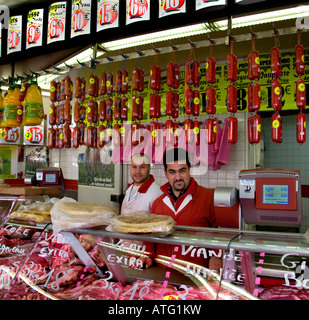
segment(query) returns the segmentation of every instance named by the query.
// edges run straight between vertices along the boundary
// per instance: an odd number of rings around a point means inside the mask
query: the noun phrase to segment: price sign
[[[119,0],[100,0],[98,1],[97,14],[97,32],[108,28],[118,27],[119,23]]]
[[[48,44],[56,41],[60,41],[65,39],[65,30],[66,8],[66,2],[54,2],[49,8],[48,23],[48,27],[47,42]]]
[[[44,11],[43,9],[38,9],[40,10],[32,10],[28,12],[27,23],[27,36],[26,49],[33,47],[41,46],[42,44],[43,19],[43,15]]]
[[[10,144],[15,145],[20,143],[20,128],[4,128],[0,130],[0,144]]]
[[[91,14],[91,0],[73,0],[72,4],[71,27],[71,38],[81,35],[90,34]]]
[[[127,25],[134,22],[145,21],[149,20],[150,18],[150,1],[148,0],[127,0],[127,8],[126,23]]]
[[[43,145],[44,135],[43,125],[39,125],[37,126],[24,126],[24,144],[27,145]]]
[[[10,17],[9,22],[8,35],[7,39],[8,43],[7,48],[7,54],[9,54],[13,52],[16,52],[21,51],[22,29],[22,16],[20,15],[18,16],[14,16]]]
[[[196,0],[196,10],[198,10],[214,6],[226,5],[227,3],[227,1],[225,0]]]
[[[160,4],[159,11],[159,18],[161,18],[172,14],[181,13],[185,13],[186,11],[186,1],[184,0],[159,0],[159,6]]]

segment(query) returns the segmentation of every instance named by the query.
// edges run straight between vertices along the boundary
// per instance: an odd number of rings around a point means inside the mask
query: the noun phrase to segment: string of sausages
[[[282,74],[281,57],[281,53],[277,46],[278,42],[278,34],[276,30],[274,30],[274,46],[271,50],[271,70],[273,78],[271,85],[271,102],[272,108],[276,111],[272,116],[272,124],[271,135],[272,141],[278,144],[282,143],[283,139],[282,130],[282,118],[279,112],[282,110],[282,87],[279,80]]]
[[[215,144],[217,140],[217,120],[213,117],[216,112],[216,89],[213,87],[216,82],[216,60],[213,56],[213,43],[214,42],[210,41],[210,48],[209,55],[206,59],[206,81],[209,85],[206,91],[206,113],[210,116],[206,120],[204,125],[207,133],[207,139],[209,145]]]
[[[301,43],[301,30],[298,30],[298,42],[295,48],[295,68],[296,72],[299,77],[296,83],[296,102],[299,112],[297,115],[297,121],[296,132],[297,142],[302,145],[306,140],[306,118],[303,112],[306,106],[306,86],[304,80],[301,78],[304,73],[305,69],[304,48]]]
[[[227,79],[230,83],[227,88],[227,110],[230,114],[228,118],[228,122],[227,141],[232,144],[235,144],[237,141],[238,121],[234,114],[237,112],[237,89],[235,85],[237,78],[237,57],[233,52],[233,48],[234,40],[232,37],[230,46],[232,51],[227,55]]]
[[[260,76],[260,61],[259,52],[255,48],[255,36],[256,35],[252,34],[252,50],[248,56],[248,79],[252,82],[248,87],[248,111],[250,112],[250,116],[248,118],[248,140],[250,144],[256,144],[260,142],[261,136],[261,117],[256,113],[260,108],[261,101],[260,86],[257,81]]]

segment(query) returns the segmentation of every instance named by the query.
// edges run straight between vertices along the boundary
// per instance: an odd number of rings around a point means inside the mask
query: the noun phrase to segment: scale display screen
[[[287,185],[263,185],[263,204],[273,204],[288,205],[289,203],[289,186]]]
[[[46,173],[45,176],[45,183],[55,183],[57,182],[56,175],[55,173],[51,173],[51,174]]]

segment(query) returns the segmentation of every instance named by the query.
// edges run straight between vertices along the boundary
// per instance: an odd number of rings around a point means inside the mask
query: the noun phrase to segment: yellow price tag
[[[280,95],[281,92],[280,87],[276,87],[274,91],[276,95]]]
[[[32,136],[31,132],[29,130],[25,132],[25,138],[28,140],[30,140]]]
[[[304,90],[305,92],[305,84],[304,83],[300,83],[298,87],[299,91],[303,92]]]
[[[280,122],[278,120],[274,120],[272,124],[273,128],[278,128],[280,126]]]

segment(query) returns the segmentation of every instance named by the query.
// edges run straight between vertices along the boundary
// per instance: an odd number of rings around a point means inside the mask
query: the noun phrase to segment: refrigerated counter
[[[309,299],[307,292],[309,288],[307,269],[309,254],[309,243],[305,234],[274,233],[233,229],[196,228],[183,226],[176,226],[173,232],[167,235],[140,235],[109,232],[103,227],[87,229],[77,229],[72,232],[62,232],[56,236],[52,234],[52,225],[40,226],[18,225],[10,220],[1,229],[1,243],[6,239],[7,243],[0,255],[1,266],[0,281],[0,294],[2,299],[18,299],[19,295],[35,299],[67,299],[72,300],[82,299],[116,300],[121,299],[136,300],[159,299],[191,300],[213,300],[217,299],[230,300],[252,300],[276,297],[278,293],[269,294],[269,283],[280,291],[284,290],[280,298],[288,296]],[[191,256],[199,255],[205,258],[205,266],[198,266],[183,260],[177,260],[177,252],[172,257],[155,257],[152,267],[146,268],[136,268],[133,263],[146,252],[142,245],[138,245],[136,241],[174,245],[181,251]],[[223,258],[223,265],[219,273],[209,270],[206,265],[206,260],[213,256]],[[135,241],[124,247],[124,240]],[[10,239],[14,244],[9,245]],[[21,232],[27,236],[20,236]]]

